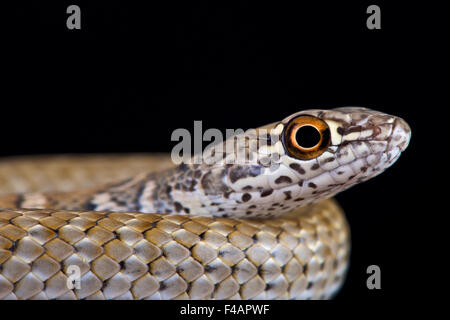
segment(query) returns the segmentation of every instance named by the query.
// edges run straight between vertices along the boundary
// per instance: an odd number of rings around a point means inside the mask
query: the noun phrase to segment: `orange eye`
[[[322,120],[313,116],[303,115],[295,118],[289,121],[285,128],[282,136],[284,145],[289,155],[299,159],[306,160],[313,159],[321,155],[328,147],[331,141],[330,131],[328,125]]]

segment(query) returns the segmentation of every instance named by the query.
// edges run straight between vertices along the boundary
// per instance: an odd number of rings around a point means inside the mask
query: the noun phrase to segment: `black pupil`
[[[311,148],[317,145],[320,141],[320,133],[315,127],[308,125],[304,126],[303,126],[298,129],[295,136],[297,144],[301,147],[306,148]]]

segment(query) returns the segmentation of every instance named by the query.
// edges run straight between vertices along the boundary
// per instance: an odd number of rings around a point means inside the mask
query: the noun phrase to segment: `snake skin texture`
[[[245,135],[244,144],[237,144],[237,137],[231,138],[233,152],[224,151],[220,144],[206,151],[201,162],[183,163],[175,167],[165,155],[95,156],[91,157],[75,156],[12,158],[0,161],[0,209],[0,242],[0,299],[327,299],[335,295],[343,283],[348,265],[350,246],[350,231],[343,212],[332,196],[354,185],[378,175],[395,162],[409,143],[411,129],[402,119],[365,108],[347,107],[330,110],[304,110],[270,126],[271,138],[261,128]],[[315,127],[320,134],[320,140],[314,148],[302,148],[295,132],[299,122]],[[228,162],[241,150],[245,156],[243,162]]]
[[[324,299],[337,290],[344,278],[347,263],[350,242],[348,228],[342,212],[333,200],[327,200],[312,208],[304,210],[291,217],[265,221],[130,213],[80,212],[41,210],[0,210],[0,299]],[[67,269],[75,264],[81,271],[80,289],[70,290],[67,285],[68,275]]]
[[[129,177],[134,176],[144,171],[158,171],[170,168],[174,166],[169,155],[165,154],[130,154],[76,155],[67,155],[23,156],[0,159],[0,197],[4,195],[37,192],[68,192],[80,189],[97,187],[105,184],[123,180]]]

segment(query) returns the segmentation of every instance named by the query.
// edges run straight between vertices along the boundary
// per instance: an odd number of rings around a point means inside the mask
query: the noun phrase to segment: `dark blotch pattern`
[[[309,187],[314,189],[317,188],[317,185],[312,182],[311,181],[308,185]]]
[[[221,170],[220,172],[209,172],[204,175],[203,176],[201,180],[201,185],[204,190],[206,194],[215,194],[213,195],[225,193],[228,189],[226,185],[224,184],[222,179],[225,174],[225,170]]]
[[[292,179],[290,177],[286,176],[281,176],[279,177],[275,180],[276,185],[277,184],[286,183],[292,183]]]
[[[270,195],[274,192],[273,191],[272,189],[268,190],[265,190],[261,193],[261,197],[265,197]]]
[[[285,200],[289,200],[292,199],[291,192],[292,191],[284,191],[285,196]]]
[[[229,172],[230,181],[233,183],[240,179],[248,177],[255,177],[261,174],[261,168],[258,166],[236,166],[232,168],[231,168]]]
[[[303,175],[306,171],[302,168],[300,164],[294,163],[292,163],[288,166],[294,170]]]
[[[243,193],[242,200],[242,201],[247,202],[251,199],[251,195],[249,193],[245,193],[244,195]]]
[[[183,205],[182,207],[181,203],[177,202],[174,202],[174,205],[176,212],[181,212],[183,209]]]

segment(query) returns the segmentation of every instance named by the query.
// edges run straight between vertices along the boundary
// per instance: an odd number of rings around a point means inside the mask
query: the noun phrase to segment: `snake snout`
[[[405,120],[397,117],[390,116],[387,122],[377,124],[372,127],[372,136],[368,139],[364,141],[357,141],[352,144],[352,150],[359,159],[364,161],[367,165],[361,167],[360,171],[361,176],[358,181],[362,182],[378,175],[397,161],[401,154],[407,147],[409,143],[411,135],[411,129]],[[383,120],[383,116],[374,120],[380,119]]]
[[[411,136],[411,130],[407,122],[401,118],[396,118],[393,128],[389,143],[390,149],[399,148],[401,153],[402,152],[406,149],[409,144],[409,143]]]

